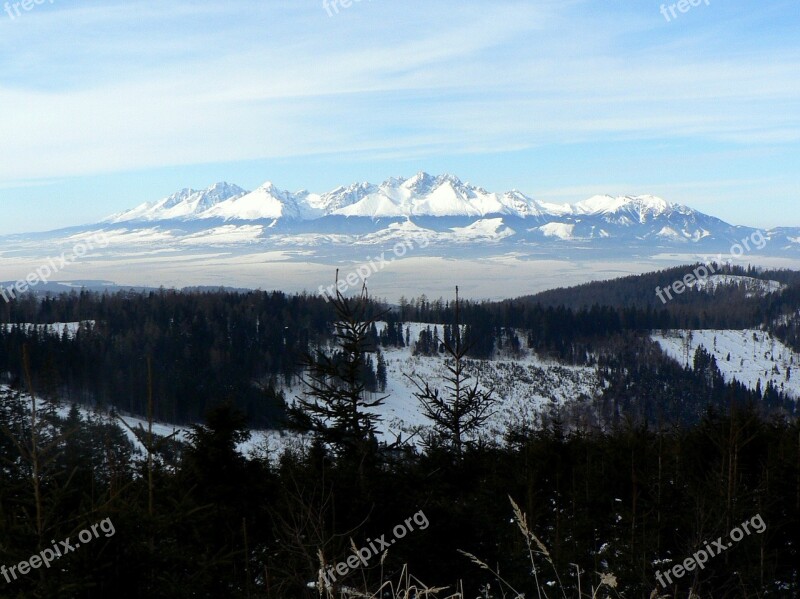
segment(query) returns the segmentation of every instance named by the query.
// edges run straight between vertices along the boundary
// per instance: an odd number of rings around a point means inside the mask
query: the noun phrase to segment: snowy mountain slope
[[[184,189],[164,199],[154,203],[146,203],[127,211],[109,217],[100,222],[117,223],[136,221],[155,221],[192,218],[207,211],[222,202],[245,195],[247,191],[237,186],[223,182],[215,184],[204,190]]]
[[[308,202],[308,194],[304,192],[295,194],[279,189],[271,182],[267,182],[256,190],[244,195],[230,198],[192,216],[199,219],[221,218],[225,220],[254,220],[288,218],[292,219],[309,220],[323,215],[324,211]]]
[[[597,195],[574,205],[574,213],[592,215],[598,214],[617,215],[632,217],[639,222],[644,222],[648,219],[676,211],[683,214],[691,214],[691,209],[685,206],[679,205],[651,195],[635,196],[623,196],[615,197],[608,195]]]
[[[499,401],[493,408],[493,414],[485,426],[484,434],[491,431],[494,436],[504,434],[510,425],[534,424],[538,412],[551,403],[559,403],[582,396],[593,397],[603,388],[595,368],[565,366],[541,359],[533,353],[518,359],[507,357],[484,361],[470,361],[467,370],[470,376],[477,379],[483,389],[493,388]],[[385,420],[379,427],[386,437],[400,431],[408,434],[420,427],[427,427],[431,424],[421,413],[418,399],[414,395],[416,388],[406,376],[420,377],[436,388],[444,389],[444,357],[411,356],[411,348],[394,348],[384,351],[387,367],[387,392],[389,396],[382,412]]]
[[[652,334],[652,339],[656,341],[667,355],[684,365],[692,365],[695,351],[700,345],[716,358],[717,365],[726,381],[736,380],[754,390],[760,380],[762,391],[770,381],[776,389],[783,391],[795,399],[800,399],[800,373],[796,370],[800,365],[800,355],[784,345],[769,333],[754,329],[744,330],[696,330],[692,331],[680,330]]]

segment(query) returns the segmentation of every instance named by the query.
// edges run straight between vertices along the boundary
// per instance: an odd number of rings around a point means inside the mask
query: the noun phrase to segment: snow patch
[[[796,370],[800,365],[800,355],[782,343],[771,334],[757,329],[739,330],[674,330],[652,334],[651,338],[656,341],[664,352],[682,365],[692,366],[695,352],[701,346],[716,358],[717,365],[726,382],[737,380],[753,391],[760,380],[762,391],[770,381],[776,389],[795,399],[800,398],[800,373]]]

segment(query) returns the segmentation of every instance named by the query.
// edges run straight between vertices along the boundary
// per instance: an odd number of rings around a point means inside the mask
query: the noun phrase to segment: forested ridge
[[[283,427],[287,398],[281,392],[286,385],[298,383],[306,356],[331,343],[335,318],[332,304],[320,296],[262,292],[160,290],[156,292],[99,293],[84,291],[43,298],[23,297],[0,308],[0,378],[18,389],[22,378],[21,348],[27,344],[35,383],[45,395],[85,404],[112,407],[134,414],[144,414],[147,381],[145,359],[152,358],[156,419],[177,423],[199,422],[206,410],[222,400],[229,400],[246,413],[253,427]],[[577,299],[554,306],[554,297],[592,297],[596,286],[626,289],[635,284],[640,293],[653,294],[653,277],[663,281],[683,271],[677,268],[666,272],[547,293],[538,297],[492,302],[460,301],[460,318],[470,359],[490,359],[502,345],[523,343],[538,354],[568,363],[594,365],[599,358],[614,362],[625,343],[635,344],[650,330],[767,327],[793,348],[800,349],[798,319],[789,317],[800,309],[800,285],[789,271],[768,273],[731,269],[731,274],[774,277],[790,284],[782,293],[748,298],[740,288],[720,288],[714,293],[696,292],[683,295],[662,308],[623,303],[581,305]],[[378,315],[389,324],[381,336],[371,330],[374,347],[410,344],[421,354],[441,353],[432,337],[409,338],[403,323],[413,321],[438,325],[444,338],[455,318],[454,299],[431,300],[423,296],[394,305],[368,300],[364,317]],[[20,325],[83,322],[76,334],[46,334],[43,330]],[[374,391],[378,388],[377,355],[365,370]],[[628,354],[634,371],[643,367],[640,356]]]

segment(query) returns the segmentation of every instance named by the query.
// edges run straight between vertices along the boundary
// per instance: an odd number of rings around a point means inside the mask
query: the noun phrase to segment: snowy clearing
[[[711,355],[715,356],[717,364],[726,381],[736,380],[754,390],[760,380],[762,391],[770,380],[777,390],[785,392],[794,399],[800,398],[800,378],[793,371],[800,362],[800,355],[787,347],[768,332],[755,329],[743,330],[676,330],[652,334],[652,339],[657,342],[665,353],[683,365],[692,366],[695,350],[702,345]]]

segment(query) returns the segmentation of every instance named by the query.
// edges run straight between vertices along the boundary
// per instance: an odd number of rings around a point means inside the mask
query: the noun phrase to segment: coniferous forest
[[[360,596],[375,597],[797,597],[800,593],[800,431],[795,400],[773,387],[753,390],[723,378],[713,356],[698,349],[689,368],[668,359],[645,334],[652,329],[759,327],[797,309],[795,281],[786,273],[789,289],[778,297],[745,298],[728,289],[715,298],[727,309],[710,311],[705,297],[688,295],[663,309],[634,302],[554,305],[554,295],[495,303],[417,298],[392,306],[363,295],[349,298],[254,292],[75,293],[45,298],[23,297],[3,308],[0,335],[0,555],[0,597],[181,597],[282,598]],[[549,406],[537,421],[520,421],[500,437],[474,435],[492,409],[495,394],[473,385],[463,366],[524,346],[565,363],[597,366],[607,383],[601,395]],[[416,356],[440,354],[449,359],[445,389],[416,378],[417,398],[433,426],[421,443],[376,434],[386,377],[381,348],[411,346]],[[757,516],[766,525],[662,587],[661,576]],[[255,428],[283,431],[284,443],[239,451]],[[795,327],[787,319],[773,331],[790,346],[796,344]],[[152,422],[186,425],[189,434],[170,437]],[[116,414],[138,415],[146,424],[128,428]],[[408,336],[408,322],[431,323],[415,339]],[[82,323],[59,332],[42,327],[51,323]],[[295,384],[304,390],[295,397],[284,392]]]

